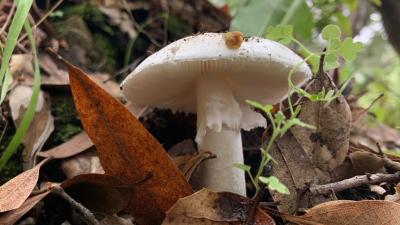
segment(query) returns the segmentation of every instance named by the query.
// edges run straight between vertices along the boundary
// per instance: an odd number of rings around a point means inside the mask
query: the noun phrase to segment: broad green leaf
[[[281,42],[283,44],[288,44],[290,43],[292,38],[293,38],[293,26],[291,25],[279,25],[275,26],[271,26],[267,28],[267,33],[266,37],[269,39]]]
[[[246,172],[250,172],[251,167],[248,165],[238,163],[234,163],[233,166]]]
[[[284,184],[280,182],[278,178],[274,176],[266,177],[260,176],[259,179],[262,183],[266,184],[268,189],[274,191],[276,191],[282,194],[290,194],[289,190],[288,189]]]
[[[352,38],[348,37],[343,41],[343,42],[340,48],[339,49],[339,53],[347,62],[351,61],[355,59],[358,52],[359,53],[363,48],[363,44],[359,42],[353,42]]]
[[[313,17],[310,9],[307,4],[305,0],[284,0],[286,6],[288,6],[287,10],[284,14],[284,16],[281,21],[280,24],[292,24],[294,27],[294,32],[299,35],[303,38],[310,38],[313,27]]]
[[[268,27],[273,25],[284,24],[293,24],[295,33],[305,38],[310,38],[313,24],[312,19],[312,15],[308,6],[304,0],[250,0],[241,7],[234,18],[231,22],[230,31],[238,30],[249,36],[264,36]]]

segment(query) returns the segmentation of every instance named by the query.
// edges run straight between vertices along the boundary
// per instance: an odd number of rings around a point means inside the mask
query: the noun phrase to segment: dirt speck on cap
[[[236,49],[240,48],[241,45],[244,39],[243,35],[242,33],[238,31],[233,31],[235,32],[228,32],[223,34],[223,38],[227,47],[230,49]]]

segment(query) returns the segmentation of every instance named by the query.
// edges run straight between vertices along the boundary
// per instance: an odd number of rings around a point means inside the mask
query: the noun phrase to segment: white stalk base
[[[213,130],[207,130],[207,134],[203,138],[202,142],[199,146],[199,149],[204,149],[213,152],[218,158],[207,160],[202,163],[199,170],[200,172],[200,186],[209,188],[214,191],[226,191],[235,193],[246,196],[246,190],[245,175],[243,171],[233,166],[233,163],[239,163],[243,164],[242,144],[240,131],[235,131],[223,129],[220,133]]]

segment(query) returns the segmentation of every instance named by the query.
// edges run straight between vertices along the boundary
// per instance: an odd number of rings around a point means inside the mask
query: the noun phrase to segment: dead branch
[[[362,185],[371,184],[376,184],[384,182],[400,182],[400,172],[396,172],[395,174],[383,174],[381,173],[365,175],[355,176],[351,178],[336,182],[322,185],[312,185],[309,189],[311,195],[319,195],[328,194],[333,192],[337,192],[352,188],[358,187]]]
[[[62,187],[58,185],[54,185],[51,189],[51,192],[58,195],[68,202],[70,205],[81,213],[86,221],[87,222],[92,225],[98,225],[100,224],[91,211],[78,202],[76,201],[70,196],[66,193]]]

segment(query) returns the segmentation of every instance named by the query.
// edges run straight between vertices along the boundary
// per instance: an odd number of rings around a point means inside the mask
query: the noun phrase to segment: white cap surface
[[[232,90],[235,98],[239,103],[247,99],[258,101],[264,104],[272,104],[280,101],[287,96],[288,78],[289,72],[295,64],[303,61],[300,57],[286,47],[276,42],[256,37],[245,39],[239,49],[230,49],[226,46],[222,33],[206,33],[192,36],[181,39],[172,43],[145,59],[125,80],[122,85],[122,91],[126,98],[136,104],[145,105],[182,111],[196,113],[196,98],[195,83],[197,77],[207,75],[224,76]],[[293,75],[293,84],[300,84],[312,75],[308,66],[304,62]]]
[[[210,75],[223,76],[229,84],[237,101],[243,101],[247,99],[258,101],[265,104],[270,103],[277,103],[287,96],[288,76],[290,69],[297,63],[303,60],[288,48],[276,42],[256,37],[245,39],[239,49],[229,49],[225,44],[222,33],[205,33],[199,35],[187,37],[172,43],[145,59],[125,80],[122,85],[122,91],[126,98],[134,104],[154,106],[188,112],[196,113],[196,102],[195,81],[198,76]],[[300,84],[311,76],[311,71],[304,62],[293,75],[293,84]]]

